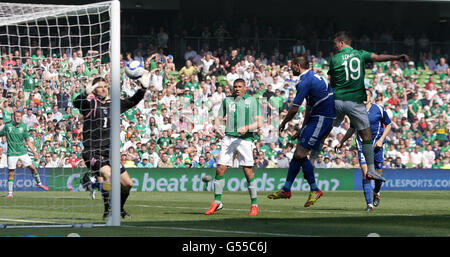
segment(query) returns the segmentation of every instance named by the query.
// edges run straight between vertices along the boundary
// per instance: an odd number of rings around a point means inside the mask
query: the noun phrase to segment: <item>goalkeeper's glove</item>
[[[98,87],[98,84],[92,85],[94,78],[89,78],[86,85],[85,90],[86,90],[86,94],[89,95]]]
[[[140,83],[142,88],[147,89],[149,88],[150,84],[150,77],[151,75],[149,71],[148,70],[144,70],[143,74],[138,80]]]

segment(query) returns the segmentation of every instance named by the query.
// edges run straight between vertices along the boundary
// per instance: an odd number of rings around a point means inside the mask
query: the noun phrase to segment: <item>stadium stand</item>
[[[122,115],[121,132],[122,161],[125,167],[190,167],[194,168],[215,167],[220,147],[218,138],[212,129],[212,123],[223,98],[231,95],[230,85],[237,78],[243,78],[247,83],[248,93],[262,102],[267,99],[267,115],[263,128],[259,130],[254,156],[257,167],[280,167],[291,159],[297,142],[292,137],[295,132],[295,125],[302,122],[303,114],[299,114],[286,132],[278,135],[278,125],[287,111],[295,93],[296,78],[290,68],[290,58],[296,53],[305,52],[309,55],[312,69],[320,75],[326,77],[329,59],[332,55],[331,42],[320,44],[330,39],[308,38],[304,40],[287,42],[263,40],[264,48],[255,47],[253,36],[245,34],[254,29],[248,20],[239,30],[227,31],[224,25],[196,27],[189,31],[183,31],[185,40],[179,37],[174,39],[167,28],[161,27],[150,32],[141,40],[134,39],[124,43],[122,66],[122,95],[132,96],[136,90],[136,85],[125,76],[123,67],[131,60],[139,60],[151,73],[151,86],[142,102]],[[449,134],[450,84],[449,56],[439,47],[431,47],[425,35],[415,38],[409,35],[395,41],[411,51],[413,61],[406,63],[388,62],[366,67],[366,87],[373,91],[375,103],[384,107],[393,120],[393,127],[385,145],[385,168],[450,168]],[[28,58],[18,58],[19,53],[2,49],[0,87],[2,95],[0,106],[0,129],[11,120],[11,115],[16,109],[24,112],[24,120],[33,136],[39,155],[32,156],[36,167],[81,167],[82,130],[79,111],[71,106],[73,99],[83,92],[87,77],[100,75],[109,79],[110,70],[107,60],[93,59],[88,52],[77,51],[83,58],[74,60],[71,53],[60,55],[31,52]],[[316,166],[338,168],[359,167],[355,143],[350,139],[338,154],[333,149],[349,127],[348,121],[333,130],[326,143]],[[380,51],[392,41],[392,31],[374,35],[362,34],[357,41],[359,47]],[[1,167],[6,167],[7,144],[3,137],[0,141]],[[265,39],[280,36],[280,31],[275,28],[265,30]],[[234,35],[245,39],[235,46],[229,38]],[[179,44],[171,44],[173,40],[183,41],[181,53]],[[315,35],[306,31],[296,31],[301,35]],[[372,45],[375,39],[385,43],[377,46]],[[189,40],[189,36],[195,29],[196,34]]]

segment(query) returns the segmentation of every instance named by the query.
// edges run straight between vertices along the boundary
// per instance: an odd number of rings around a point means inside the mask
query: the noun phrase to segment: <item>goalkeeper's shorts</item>
[[[109,151],[107,150],[101,151],[103,150],[94,149],[96,150],[88,149],[84,149],[82,155],[84,161],[87,168],[88,167],[93,173],[97,173],[102,167],[107,166],[111,166],[110,164],[110,160]],[[121,174],[125,172],[126,171],[125,167],[121,164],[120,172]]]

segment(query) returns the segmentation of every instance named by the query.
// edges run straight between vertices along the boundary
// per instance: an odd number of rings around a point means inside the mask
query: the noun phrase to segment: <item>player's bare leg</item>
[[[100,174],[103,178],[103,182],[101,183],[100,184],[100,189],[104,203],[104,211],[103,218],[106,219],[110,214],[110,196],[111,186],[110,182],[111,174],[111,170],[110,166],[104,166],[100,168]]]
[[[45,191],[48,191],[48,187],[43,185],[42,184],[38,171],[34,165],[32,163],[31,165],[27,167],[31,172],[32,176],[33,176],[38,187]]]
[[[131,215],[127,212],[124,210],[124,206],[133,185],[133,183],[127,171],[126,171],[122,173],[120,177],[121,179],[121,217],[124,218],[131,218]]]

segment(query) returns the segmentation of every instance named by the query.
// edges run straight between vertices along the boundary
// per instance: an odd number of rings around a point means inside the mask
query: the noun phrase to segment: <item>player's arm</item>
[[[250,116],[253,117],[254,117],[254,122],[250,124],[238,129],[237,132],[242,134],[242,135],[248,132],[248,131],[253,132],[254,132],[263,126],[263,119],[261,114],[260,107],[256,99],[254,98],[249,98],[252,99],[251,103],[252,103],[250,111]]]
[[[305,114],[302,126],[300,132],[308,122],[310,118],[311,107],[310,105],[306,105]]]
[[[236,132],[243,135],[249,131],[255,131],[261,127],[262,120],[262,116],[256,116],[255,118],[255,122],[252,123],[241,128],[238,128]]]
[[[308,105],[307,104],[305,111],[305,115],[303,116],[305,116],[303,121],[302,126],[300,129],[296,128],[296,132],[295,133],[292,137],[293,138],[298,138],[301,132],[305,126],[308,122],[310,117],[310,113],[311,107]]]
[[[37,153],[36,152],[36,148],[32,139],[30,138],[29,138],[26,140],[27,142],[28,147],[32,150],[33,154]]]
[[[356,131],[356,129],[352,127],[350,127],[347,131],[343,138],[341,140],[335,147],[335,152],[337,152],[337,150],[341,148],[348,139],[351,138]]]
[[[140,88],[132,97],[125,99],[121,100],[120,106],[121,112],[121,113],[125,112],[129,109],[133,107],[139,103],[144,97],[146,90],[142,88]]]
[[[226,98],[222,100],[221,106],[220,106],[218,115],[215,120],[214,127],[214,129],[220,137],[223,137],[225,135],[223,131],[222,131],[220,127],[223,123],[223,121],[226,115]]]
[[[298,111],[305,98],[308,91],[306,83],[299,82],[297,85],[297,93],[295,97],[292,102],[291,107],[290,107],[286,116],[281,123],[279,128],[279,132],[280,132],[284,131],[286,124],[292,120],[294,118]]]
[[[32,150],[33,154],[36,154],[36,146],[34,144],[33,138],[31,136],[28,132],[28,131],[25,125],[22,126],[24,130],[24,137],[26,141],[28,147]]]
[[[384,131],[381,136],[379,140],[375,143],[375,147],[377,148],[381,148],[385,139],[391,130],[392,126],[392,123],[386,111],[383,108],[383,117],[381,121],[382,124],[385,125]]]
[[[87,95],[85,90],[84,93],[81,94],[76,97],[73,102],[73,106],[78,109],[79,109],[82,114],[85,115],[93,109],[95,105],[95,103],[94,101],[90,101],[94,98],[94,95],[93,94]]]
[[[409,61],[409,56],[405,54],[397,55],[390,55],[382,54],[378,55],[373,53],[371,56],[371,60],[375,62],[379,62],[392,61],[396,60],[398,61],[405,62]]]
[[[375,143],[375,147],[377,148],[381,148],[385,139],[391,130],[391,124],[390,124],[386,126],[382,135],[379,140]]]
[[[286,124],[292,120],[294,118],[298,111],[300,106],[298,105],[294,105],[293,103],[289,109],[287,114],[286,116],[281,123],[279,129],[280,134],[283,130],[284,131]]]

